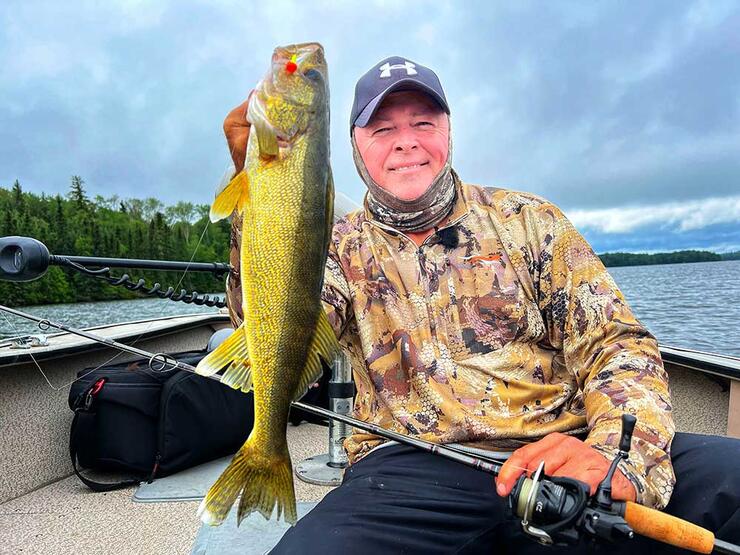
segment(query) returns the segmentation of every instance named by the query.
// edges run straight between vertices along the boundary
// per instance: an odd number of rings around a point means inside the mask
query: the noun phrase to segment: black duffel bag
[[[75,413],[70,432],[70,454],[74,470],[82,482],[95,491],[109,491],[167,475],[233,453],[244,443],[253,425],[253,396],[183,370],[155,371],[149,368],[147,359],[133,362],[80,371],[70,390],[69,406]],[[121,472],[132,475],[132,479],[111,483],[100,483],[85,477],[79,471],[79,467],[101,471]],[[205,350],[170,355],[178,360],[195,366],[206,354]]]

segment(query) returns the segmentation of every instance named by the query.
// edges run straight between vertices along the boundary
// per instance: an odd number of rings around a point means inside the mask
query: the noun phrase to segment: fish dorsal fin
[[[240,389],[245,392],[252,390],[253,386],[244,325],[242,324],[223,342],[199,362],[196,368],[196,373],[207,376],[213,375],[228,365],[222,377],[221,382],[235,389]]]
[[[249,186],[249,180],[245,172],[241,170],[216,197],[211,207],[209,215],[211,222],[215,222],[228,217],[237,209],[241,212],[244,204],[247,198]]]
[[[274,129],[260,118],[254,122],[253,126],[255,130],[258,142],[259,154],[261,158],[272,158],[278,156],[279,152],[279,148],[277,138]]]
[[[332,364],[336,355],[341,349],[323,307],[320,311],[313,339],[310,346],[306,364],[302,373],[294,395],[292,400],[298,400],[307,392],[309,387],[321,378],[323,371],[320,359],[321,357],[330,365]]]

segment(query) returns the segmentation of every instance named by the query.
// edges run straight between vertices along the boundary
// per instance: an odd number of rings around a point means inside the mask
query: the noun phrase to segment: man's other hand
[[[510,493],[520,475],[527,469],[527,474],[531,475],[542,461],[546,462],[544,471],[547,475],[573,478],[589,484],[592,496],[598,485],[604,478],[611,462],[597,451],[579,439],[560,433],[551,433],[538,441],[520,448],[505,462],[496,480],[498,494],[504,497]],[[635,501],[636,493],[634,486],[618,468],[613,478],[612,486],[613,499]]]
[[[252,92],[247,99],[247,100],[229,112],[224,121],[223,128],[233,162],[237,174],[243,169],[246,155],[246,149],[251,125],[247,120],[247,111]]]

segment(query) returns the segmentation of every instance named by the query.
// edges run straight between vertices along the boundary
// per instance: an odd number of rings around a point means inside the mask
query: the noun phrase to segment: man
[[[494,487],[489,476],[458,464],[357,431],[345,443],[351,463],[342,484],[286,534],[272,553],[445,553],[538,552],[543,549],[524,536],[518,523],[505,519],[505,499],[519,476],[545,462],[546,474],[580,479],[595,490],[616,452],[622,413],[638,416],[629,460],[620,464],[613,483],[613,497],[663,509],[668,504],[675,481],[669,452],[674,433],[667,379],[655,339],[634,317],[620,292],[594,252],[555,205],[531,194],[464,184],[451,167],[450,109],[438,78],[430,69],[400,57],[391,57],[371,68],[357,83],[350,125],[355,164],[368,189],[363,209],[347,215],[334,226],[322,297],[330,320],[352,363],[356,387],[355,416],[395,431],[507,459]],[[701,463],[704,475],[681,476],[670,512],[708,527],[731,540],[739,540],[738,479],[719,465],[740,453],[739,442],[678,433],[672,447],[673,463],[682,469]],[[224,127],[237,170],[241,169],[249,127],[244,118],[246,102],[227,117]],[[717,490],[736,493],[721,500],[701,489],[711,477]],[[657,545],[640,538],[628,547],[646,553]]]

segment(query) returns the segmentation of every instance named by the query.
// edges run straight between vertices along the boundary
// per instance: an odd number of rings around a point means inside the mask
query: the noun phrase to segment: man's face
[[[449,148],[449,121],[447,115],[437,103],[425,94],[414,91],[400,91],[387,96],[365,128],[354,127],[354,135],[358,150],[372,179],[381,187],[402,200],[414,200],[427,190],[446,162]]]

